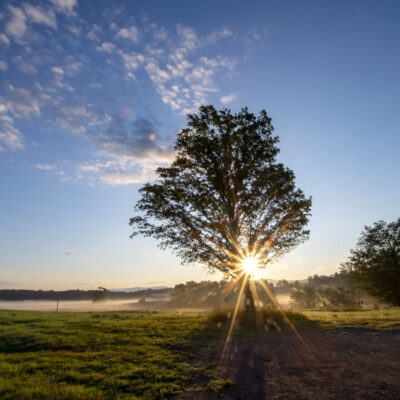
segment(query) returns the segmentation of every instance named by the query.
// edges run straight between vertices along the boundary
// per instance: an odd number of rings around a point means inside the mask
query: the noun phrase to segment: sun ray
[[[241,286],[240,290],[235,307],[231,320],[228,332],[224,344],[220,362],[221,363],[225,360],[226,354],[228,350],[234,326],[235,325],[238,312],[241,302],[244,290],[245,287],[247,282],[248,276],[244,274],[243,277],[243,282]]]
[[[257,304],[261,303],[260,302],[258,294],[254,280],[250,280],[250,289],[252,292],[253,296],[256,306],[256,322],[257,326],[261,331],[263,324],[262,313],[260,307],[257,307]]]
[[[319,364],[319,362],[312,351],[299,332],[296,328],[294,324],[287,315],[283,309],[280,306],[276,308],[281,314],[289,326],[293,331],[298,339],[304,347],[308,353],[316,363],[317,364]],[[270,297],[271,299],[273,298],[272,294],[270,290],[265,283],[261,280],[258,282],[260,283],[262,287]]]

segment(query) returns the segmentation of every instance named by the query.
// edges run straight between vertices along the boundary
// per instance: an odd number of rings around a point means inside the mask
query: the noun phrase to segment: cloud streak
[[[237,100],[237,95],[234,93],[232,93],[232,94],[224,96],[223,95],[220,99],[220,102],[225,105],[233,102]]]

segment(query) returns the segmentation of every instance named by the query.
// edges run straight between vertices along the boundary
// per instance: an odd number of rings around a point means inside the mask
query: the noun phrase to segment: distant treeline
[[[306,286],[312,286],[316,289],[323,288],[343,287],[354,286],[354,281],[350,275],[350,274],[343,272],[338,272],[328,276],[322,275],[318,275],[310,276],[306,279],[301,281],[298,280],[294,281],[280,280],[273,283],[272,284],[275,294],[289,294],[295,289]]]
[[[234,307],[238,298],[243,281],[242,280],[232,281],[223,280],[219,282],[215,281],[208,281],[198,282],[190,281],[185,284],[181,284],[175,285],[174,289],[171,293],[171,298],[170,305],[173,307],[210,308],[225,308]],[[266,281],[255,281],[254,285],[256,292],[255,298],[257,302],[267,306],[273,305],[276,301],[270,284]]]
[[[256,290],[255,297],[257,303],[269,307],[279,305],[277,296],[284,295],[290,296],[290,304],[285,305],[286,308],[297,309],[356,309],[364,307],[374,307],[378,302],[367,295],[349,273],[343,271],[327,276],[321,276],[315,275],[301,281],[292,281],[282,280],[273,282],[265,280],[253,282]],[[178,307],[228,307],[235,303],[239,294],[240,282],[235,285],[231,282],[227,281],[214,282],[208,281],[196,283],[192,281],[185,284],[177,284],[171,293],[171,305]]]
[[[16,301],[19,300],[69,300],[119,300],[139,298],[154,297],[166,295],[170,293],[172,289],[167,288],[159,289],[146,289],[133,292],[111,291],[101,288],[101,290],[67,290],[63,291],[45,290],[31,290],[9,289],[0,290],[0,300]]]
[[[369,308],[374,307],[379,307],[380,301],[368,295],[354,277],[354,275],[342,269],[341,271],[328,276],[323,276],[316,275],[308,277],[305,281],[300,282],[298,281],[290,282],[283,280],[276,282],[273,288],[274,294],[290,294],[291,301],[290,308],[299,309],[317,309],[352,310],[365,307]]]

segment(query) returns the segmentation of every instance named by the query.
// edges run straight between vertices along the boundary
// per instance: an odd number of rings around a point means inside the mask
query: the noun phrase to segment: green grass
[[[387,330],[400,329],[400,307],[384,310],[369,310],[344,312],[324,311],[306,311],[302,313],[312,321],[316,322],[318,326],[328,329],[338,327],[367,328],[365,329]]]
[[[179,392],[188,381],[202,371],[202,365],[195,366],[195,359],[193,355],[200,346],[208,346],[211,340],[223,340],[229,325],[229,313],[221,311],[207,316],[199,310],[151,312],[55,313],[0,310],[0,399],[163,399]],[[400,329],[400,308],[390,310],[346,312],[308,311],[303,314],[289,313],[290,320],[300,329],[318,325],[323,328],[350,327],[377,329]],[[291,328],[277,310],[265,310],[263,317],[266,330],[284,331]],[[209,386],[197,389],[218,391],[232,382],[222,381],[215,370],[203,372],[210,379]],[[246,334],[247,330],[243,315],[238,315],[239,329],[235,334]]]
[[[196,333],[204,327],[205,317],[196,312],[154,313],[134,312],[74,313],[55,313],[12,311],[0,311],[0,399],[122,399],[162,399],[173,393],[177,393],[194,372],[190,362],[192,357],[190,353],[196,340]]]
[[[287,311],[283,312],[276,309],[265,309],[261,310],[257,310],[255,318],[244,310],[238,312],[236,319],[235,329],[237,333],[242,334],[257,334],[261,331],[290,331],[294,326],[297,329],[302,329],[312,327],[312,322],[302,314],[297,312]],[[227,310],[220,310],[210,314],[207,320],[209,324],[222,328],[221,330],[225,331],[230,324],[233,311],[229,309]]]

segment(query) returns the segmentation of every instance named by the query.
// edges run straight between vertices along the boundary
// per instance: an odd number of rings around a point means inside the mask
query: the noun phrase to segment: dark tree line
[[[45,290],[33,290],[11,289],[0,290],[0,300],[12,301],[23,300],[71,300],[96,300],[100,298],[104,299],[104,290],[101,289],[97,290],[67,290],[63,291]],[[107,295],[106,298],[110,300],[117,300],[141,298],[170,293],[171,289],[166,288],[164,289],[147,289],[134,292],[111,291],[107,291]]]
[[[210,281],[196,282],[190,281],[185,284],[177,284],[171,294],[171,306],[182,307],[228,308],[232,307],[236,304],[239,294],[241,285],[243,284],[243,279],[235,282],[225,280],[220,281]],[[275,306],[276,302],[272,285],[264,280],[262,286],[259,281],[254,281],[255,295],[255,301],[257,306],[270,307]],[[265,292],[265,287],[268,288],[269,294]]]

